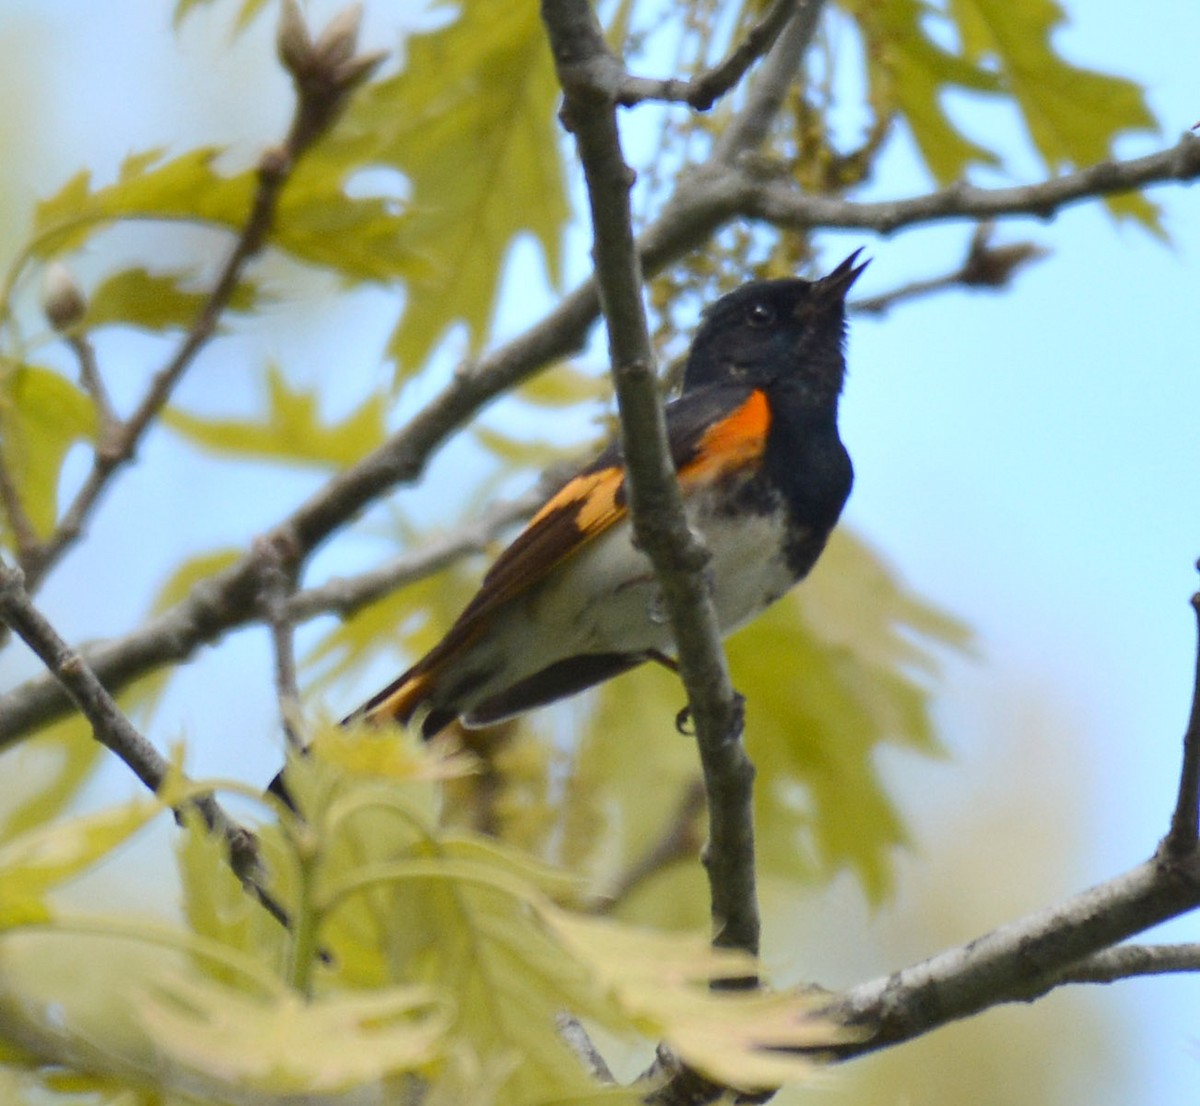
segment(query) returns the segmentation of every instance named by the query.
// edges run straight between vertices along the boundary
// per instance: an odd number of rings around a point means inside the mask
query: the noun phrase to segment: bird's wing
[[[475,621],[524,591],[628,515],[626,476],[616,448],[611,445],[597,460],[572,478],[542,506],[523,530],[499,556],[486,575],[476,595],[457,622]],[[668,407],[668,442],[684,496],[698,484],[757,460],[763,451],[770,412],[763,392],[746,387],[721,386],[702,389],[679,398]]]
[[[627,489],[619,452],[615,443],[565,484],[542,507],[492,565],[474,597],[440,642],[408,671],[356,711],[354,715],[385,716],[405,721],[422,699],[431,674],[485,631],[489,617],[505,604],[526,591],[628,515]],[[771,412],[764,392],[748,386],[716,385],[688,392],[666,408],[669,447],[684,495],[699,485],[758,461],[763,454]]]

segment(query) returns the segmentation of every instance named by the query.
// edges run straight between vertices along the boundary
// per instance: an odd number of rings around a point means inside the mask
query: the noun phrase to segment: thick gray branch
[[[867,1027],[870,1032],[862,1041],[836,1047],[833,1053],[842,1059],[898,1044],[999,1003],[1035,1000],[1067,980],[1070,967],[1159,923],[1200,906],[1200,857],[1195,855],[1177,862],[1155,859],[1067,901],[1001,927],[970,942],[891,975],[856,986],[836,998],[827,1009],[838,1020]]]
[[[741,743],[742,711],[727,671],[716,614],[704,575],[710,555],[688,523],[670,459],[664,417],[642,296],[642,273],[633,233],[629,194],[635,176],[624,161],[617,121],[617,95],[610,83],[613,60],[588,0],[545,0],[542,10],[565,99],[562,118],[575,137],[586,182],[593,229],[595,270],[605,310],[612,367],[621,418],[621,438],[633,526],[639,545],[652,561],[671,622],[702,761],[710,814],[710,838],[706,858],[711,892],[715,944],[758,954],[759,930],[753,847],[752,770]]]

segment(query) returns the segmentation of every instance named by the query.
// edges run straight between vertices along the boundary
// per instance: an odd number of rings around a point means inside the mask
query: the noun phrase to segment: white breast
[[[638,653],[653,650],[672,654],[674,647],[667,616],[649,559],[633,545],[631,524],[627,518],[593,540],[524,595],[511,601],[489,629],[455,664],[459,672],[476,672],[479,678],[460,695],[459,709],[467,709],[563,660],[582,654]],[[700,531],[712,555],[709,570],[718,620],[723,634],[732,632],[786,592],[797,581],[784,556],[784,512],[732,516],[709,498],[693,496],[688,503],[689,522]]]
[[[570,572],[557,572],[531,594],[526,606],[531,625],[573,628],[556,643],[542,642],[534,651],[550,661],[578,653],[635,652],[648,649],[670,651],[673,647],[667,617],[649,559],[632,545],[632,528],[627,520],[594,540],[577,556]],[[784,556],[783,512],[733,517],[702,501],[689,503],[689,521],[700,531],[712,556],[709,569],[717,615],[723,634],[729,633],[759,613],[796,582]]]

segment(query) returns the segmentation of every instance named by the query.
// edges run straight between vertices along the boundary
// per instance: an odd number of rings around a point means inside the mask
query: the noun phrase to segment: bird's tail
[[[421,664],[410,669],[365,702],[343,720],[342,725],[364,722],[373,726],[398,725],[407,725],[418,710],[429,701],[433,688],[433,674]]]
[[[377,727],[394,724],[407,725],[415,713],[427,703],[432,693],[433,674],[423,665],[418,665],[403,674],[341,721],[342,726],[363,723]],[[295,812],[296,804],[287,786],[284,769],[277,773],[268,786],[267,791],[275,795]],[[443,716],[447,713],[435,710],[428,713],[422,728],[423,735],[427,740],[437,732],[429,727],[431,717],[438,730],[452,720],[453,714],[441,721],[433,716]],[[306,754],[308,749],[302,749],[301,753]]]

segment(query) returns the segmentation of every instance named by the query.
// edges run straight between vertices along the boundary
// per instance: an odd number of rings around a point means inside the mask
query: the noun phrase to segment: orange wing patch
[[[528,529],[532,530],[547,517],[575,507],[574,521],[579,531],[585,534],[603,528],[624,513],[625,507],[617,503],[617,496],[623,484],[623,472],[615,466],[576,477],[570,481],[545,504],[530,521]]]
[[[679,469],[679,478],[686,482],[709,479],[746,466],[760,459],[764,452],[771,419],[771,413],[765,393],[755,389],[742,405],[704,432],[698,443],[694,456]]]
[[[580,549],[589,540],[619,521],[628,511],[622,495],[625,474],[618,466],[610,466],[573,478],[542,507],[507,549],[502,552],[485,577],[476,597],[463,613],[455,629],[462,628],[531,586]]]

